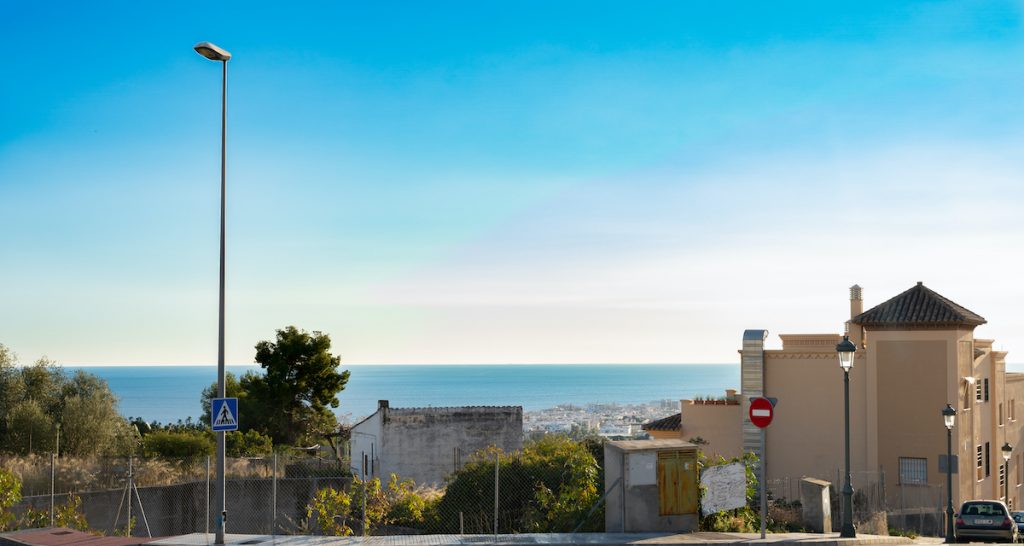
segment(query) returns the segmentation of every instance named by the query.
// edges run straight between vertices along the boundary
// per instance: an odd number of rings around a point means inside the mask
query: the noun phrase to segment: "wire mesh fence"
[[[854,520],[858,527],[884,535],[890,529],[910,531],[923,536],[943,536],[946,500],[946,492],[943,486],[928,484],[891,483],[883,470],[875,471],[852,471],[850,478],[854,491],[852,498]],[[786,477],[768,480],[766,485],[773,504],[779,507],[779,512],[798,504],[800,500],[800,477]],[[833,476],[829,476],[831,507],[834,528],[838,528],[841,523],[844,499],[841,492],[846,477],[838,468]]]
[[[227,532],[247,534],[337,534],[341,535],[464,534],[594,531],[604,530],[604,514],[598,502],[603,486],[603,474],[593,461],[560,465],[520,451],[507,453],[492,449],[469,457],[440,485],[417,485],[413,480],[390,475],[360,479],[352,476],[347,460],[293,455],[226,459]],[[100,457],[90,459],[52,458],[48,455],[0,459],[0,464],[21,479],[23,499],[13,510],[23,526],[83,526],[106,535],[165,536],[213,532],[219,509],[214,462],[209,456],[172,458]],[[81,522],[69,518],[70,514],[81,516]]]

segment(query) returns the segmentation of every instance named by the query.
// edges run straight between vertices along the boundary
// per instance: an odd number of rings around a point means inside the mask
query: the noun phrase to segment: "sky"
[[[1024,238],[1024,5],[1019,2],[406,2],[221,2],[210,4],[7,2],[0,9],[4,77],[0,79],[0,341],[28,363],[44,355],[63,364],[213,364],[217,354],[220,67],[191,50],[195,42],[212,41],[234,54],[228,65],[227,362],[252,363],[255,344],[288,325],[329,334],[344,363],[736,363],[743,329],[763,328],[774,334],[840,332],[849,315],[848,286],[863,285],[866,309],[920,282],[988,319],[975,336],[994,339],[1012,362],[1024,362],[1024,286],[1019,282]]]

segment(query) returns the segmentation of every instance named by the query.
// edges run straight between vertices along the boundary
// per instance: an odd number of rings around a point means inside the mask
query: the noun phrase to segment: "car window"
[[[966,515],[1003,515],[1002,507],[994,503],[972,503],[965,506],[962,513]]]
[[[1020,523],[1024,523],[1024,512],[1016,512],[1014,513],[1013,514],[1013,518],[1016,522]]]

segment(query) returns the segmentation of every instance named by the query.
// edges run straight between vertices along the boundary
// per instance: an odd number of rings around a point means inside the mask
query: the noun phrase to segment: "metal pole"
[[[849,370],[844,368],[844,399],[845,421],[845,483],[843,487],[844,504],[843,511],[843,523],[840,537],[845,538],[855,538],[856,534],[853,522],[853,512],[852,497],[854,491],[851,482],[850,457],[849,390]]]
[[[499,501],[499,471],[500,455],[497,451],[495,454],[495,473],[494,492],[495,490],[494,499],[494,534],[498,535]]]
[[[226,109],[227,63],[225,59],[222,63],[222,111],[220,225],[219,305],[218,340],[218,397],[226,398],[225,381],[225,238],[226,224],[225,220],[226,206]],[[216,435],[216,458],[217,482],[214,494],[220,508],[215,527],[215,544],[225,544],[226,505],[225,431],[218,431]]]
[[[277,488],[277,454],[276,451],[273,455],[273,467],[272,490],[272,535],[276,535],[276,516]]]
[[[54,518],[55,514],[54,510],[55,484],[55,457],[53,452],[51,452],[50,463],[50,509],[49,511],[50,527],[54,527]]]
[[[127,503],[127,515],[126,532],[125,536],[131,536],[132,528],[132,499],[131,494],[132,490],[133,476],[132,457],[129,455],[128,464],[128,483],[126,489],[128,494]]]
[[[953,518],[954,511],[953,507],[952,484],[953,463],[952,456],[952,441],[951,428],[947,428],[947,463],[946,467],[947,477],[947,498],[946,517],[947,521],[946,530],[946,543],[955,543],[954,525]]]
[[[761,481],[760,488],[760,510],[761,514],[760,531],[760,538],[765,540],[766,534],[767,504],[766,485],[766,465],[765,461],[766,443],[766,428],[760,428],[761,433],[760,437],[761,447],[760,476]]]
[[[204,532],[206,536],[206,540],[209,540],[210,506],[210,493],[211,471],[211,464],[210,457],[206,456],[206,477],[205,500],[205,515],[204,524],[205,522]]]

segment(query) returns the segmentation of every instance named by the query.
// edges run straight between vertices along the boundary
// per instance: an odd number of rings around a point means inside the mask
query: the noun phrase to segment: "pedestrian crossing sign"
[[[238,398],[215,398],[211,400],[212,430],[216,432],[221,431],[231,431],[238,430]]]

